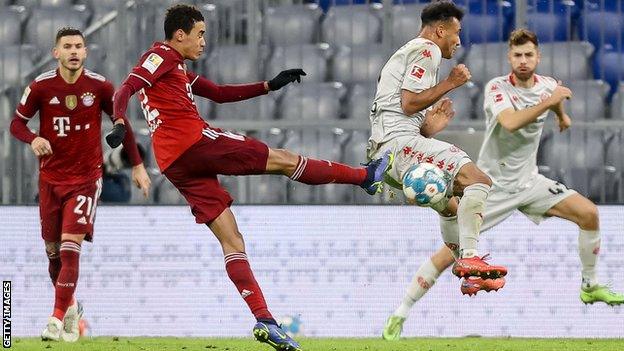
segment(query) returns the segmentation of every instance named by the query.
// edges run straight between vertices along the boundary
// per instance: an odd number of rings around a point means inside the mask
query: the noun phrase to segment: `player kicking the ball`
[[[370,117],[372,127],[369,142],[369,158],[379,157],[389,151],[395,155],[395,162],[388,175],[393,185],[400,188],[403,175],[410,166],[422,162],[432,163],[450,174],[453,179],[451,188],[453,193],[463,197],[458,207],[446,198],[431,207],[444,216],[457,218],[459,225],[459,246],[461,253],[452,269],[457,276],[496,277],[504,276],[507,271],[505,267],[487,264],[477,253],[477,245],[486,199],[490,190],[491,179],[471,161],[465,152],[453,145],[431,138],[435,134],[445,128],[454,114],[450,100],[442,97],[448,92],[465,84],[471,78],[468,69],[462,65],[454,67],[447,78],[438,83],[437,74],[441,59],[451,59],[460,43],[459,35],[463,13],[453,2],[434,2],[422,10],[422,30],[418,37],[410,41],[394,53],[382,69]]]
[[[112,116],[114,87],[103,76],[85,69],[83,65],[87,55],[87,51],[84,37],[78,29],[62,28],[57,33],[53,54],[58,62],[58,68],[41,74],[26,88],[17,108],[10,129],[12,134],[21,141],[29,144],[39,160],[40,171],[39,182],[39,204],[42,234],[49,263],[48,271],[55,288],[54,310],[42,335],[43,340],[75,342],[79,336],[79,322],[82,312],[74,296],[78,279],[80,251],[83,240],[92,241],[97,202],[101,192],[102,162],[101,127],[102,111]],[[133,165],[132,174],[133,180],[143,191],[147,197],[150,181],[138,152],[134,137],[130,129],[123,142]],[[34,134],[28,129],[27,123],[39,110],[39,134]],[[118,118],[113,122],[119,126],[125,123],[124,119]]]
[[[262,142],[210,126],[199,115],[194,100],[194,95],[205,97],[219,103],[239,101],[266,94],[300,79],[305,73],[300,68],[283,71],[270,81],[239,85],[218,85],[187,70],[184,60],[198,60],[205,46],[204,35],[206,28],[201,12],[192,6],[181,4],[168,8],[164,22],[165,41],[156,43],[144,54],[115,95],[115,117],[124,116],[130,96],[137,92],[152,136],[156,160],[162,172],[177,188],[186,199],[197,222],[207,225],[217,238],[222,246],[227,274],[250,309],[257,321],[253,329],[255,337],[279,350],[299,350],[300,346],[279,328],[268,308],[260,288],[253,275],[245,250],[244,242],[230,207],[233,200],[219,184],[217,175],[281,174],[306,184],[342,183],[362,186],[370,195],[379,192],[385,172],[392,166],[392,155],[388,154],[372,162],[365,168],[354,168],[338,163],[304,157],[285,150],[270,149]],[[119,127],[118,133],[123,134],[123,128]]]
[[[596,276],[596,266],[600,243],[599,218],[597,208],[591,201],[562,184],[538,174],[536,157],[545,119],[549,111],[555,112],[561,133],[570,127],[572,119],[564,112],[563,101],[572,97],[572,92],[552,78],[534,74],[540,59],[537,35],[525,29],[519,29],[510,34],[508,59],[512,70],[511,74],[492,79],[485,87],[486,136],[480,151],[478,165],[493,178],[493,187],[487,200],[482,230],[487,230],[502,222],[517,209],[537,224],[544,219],[553,216],[569,220],[579,225],[578,247],[582,267],[580,300],[585,303],[603,302],[612,305],[624,303],[624,295],[610,291],[606,286],[598,284]],[[453,263],[457,250],[459,228],[456,217],[441,217],[440,223],[443,236],[448,247],[443,247],[419,268],[401,304],[388,320],[383,333],[383,339],[398,340],[405,320],[413,304],[421,298],[435,282],[439,275]],[[497,290],[505,284],[504,278],[494,279],[468,278],[462,283],[461,292],[472,295],[480,291]]]

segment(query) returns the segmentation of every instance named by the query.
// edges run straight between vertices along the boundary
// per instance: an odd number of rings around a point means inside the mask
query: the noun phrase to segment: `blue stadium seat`
[[[601,47],[608,44],[616,48],[622,48],[624,51],[624,12],[613,12],[588,9],[583,12],[582,21],[580,27],[581,38],[587,40],[597,47]],[[604,2],[609,4],[609,1]],[[623,9],[619,11],[624,11],[624,7]]]
[[[383,44],[367,44],[350,47],[344,46],[339,48],[333,58],[333,64],[331,70],[331,79],[346,83],[364,82],[377,81],[382,69],[390,55],[386,52]]]
[[[324,19],[321,27],[322,31],[322,40],[333,45],[357,45],[377,43],[381,41],[382,26],[379,14],[381,6],[369,5],[355,5],[351,6],[342,6],[332,7],[328,12]]]
[[[594,70],[594,77],[607,81],[611,87],[611,94],[615,93],[619,83],[624,79],[624,49],[622,52],[612,51],[604,48],[595,55]]]
[[[570,40],[572,33],[572,21],[571,14],[543,13],[529,13],[527,20],[527,27],[537,34],[540,42],[549,42]]]
[[[270,44],[276,46],[285,46],[297,44],[302,44],[318,42],[319,35],[320,19],[322,15],[322,11],[317,4],[304,4],[300,5],[288,5],[268,8],[265,13],[265,32]]]
[[[285,69],[295,68],[299,67],[303,68],[307,75],[303,79],[307,82],[321,82],[326,80],[328,72],[328,60],[331,55],[331,51],[328,44],[323,43],[319,44],[315,44],[293,45],[285,47],[275,47],[267,65],[267,70],[265,76],[266,79],[271,79],[281,71]]]
[[[293,120],[328,120],[341,118],[342,113],[341,106],[341,102],[346,94],[346,88],[342,83],[334,82],[332,83],[305,83],[288,86],[281,100],[280,115],[282,119]]]

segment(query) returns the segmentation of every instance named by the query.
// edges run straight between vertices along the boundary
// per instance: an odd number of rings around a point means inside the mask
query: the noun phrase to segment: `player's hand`
[[[268,81],[268,86],[271,91],[279,90],[286,85],[295,81],[301,83],[301,76],[306,76],[306,73],[302,69],[298,68],[299,69],[290,69],[282,71],[275,77]]]
[[[144,197],[147,198],[149,193],[149,190],[151,185],[151,181],[143,164],[142,163],[132,168],[132,178],[133,182],[138,188],[142,190]]]
[[[107,134],[105,138],[107,143],[111,148],[115,148],[119,146],[122,142],[125,136],[126,130],[125,125],[122,123],[115,123],[113,126],[112,130]]]
[[[568,88],[562,85],[558,85],[553,91],[551,95],[548,100],[550,105],[551,106],[555,106],[561,102],[565,99],[570,99],[573,95],[571,90]]]
[[[50,155],[53,153],[49,142],[47,139],[37,136],[39,137],[35,137],[31,143],[31,147],[34,153],[37,157],[41,157],[45,156]]]
[[[452,102],[449,98],[443,98],[436,103],[426,114],[425,119],[421,127],[421,134],[429,138],[446,128],[455,114],[455,110],[453,109]]]
[[[563,115],[559,116],[558,117],[558,123],[560,131],[561,132],[565,131],[566,129],[570,128],[570,127],[572,123],[571,119],[568,115],[564,113]]]
[[[463,64],[459,64],[452,69],[448,76],[447,81],[452,84],[452,86],[456,88],[461,86],[468,82],[471,78],[471,74],[467,67]]]

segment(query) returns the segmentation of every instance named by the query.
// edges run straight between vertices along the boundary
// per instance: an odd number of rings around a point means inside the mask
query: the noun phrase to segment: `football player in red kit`
[[[217,175],[280,174],[306,184],[342,183],[362,186],[370,195],[379,192],[384,174],[391,167],[393,159],[389,154],[371,162],[364,168],[354,168],[343,164],[303,157],[286,150],[274,149],[255,139],[225,131],[208,125],[199,114],[194,101],[194,94],[220,103],[238,101],[266,94],[295,81],[299,82],[304,72],[301,68],[283,71],[270,81],[239,85],[218,85],[187,70],[184,60],[198,60],[205,46],[204,36],[206,28],[201,12],[192,6],[181,4],[170,7],[167,11],[164,24],[165,41],[156,43],[144,53],[116,94],[114,105],[114,117],[124,116],[130,97],[137,92],[148,124],[151,131],[156,160],[162,172],[177,188],[186,199],[197,222],[207,225],[220,242],[224,255],[227,274],[257,320],[253,332],[257,339],[281,350],[299,350],[300,346],[280,329],[269,311],[261,290],[255,279],[246,256],[244,242],[230,207],[233,200],[219,184]]]
[[[97,201],[101,192],[102,162],[101,128],[102,110],[112,117],[114,87],[102,76],[83,67],[87,52],[84,36],[77,28],[61,28],[57,34],[53,54],[58,62],[58,68],[39,75],[25,90],[17,107],[10,129],[14,137],[30,145],[34,153],[39,159],[39,204],[42,233],[49,262],[49,275],[55,287],[54,310],[42,335],[42,339],[56,341],[61,340],[73,342],[79,338],[78,324],[82,312],[74,297],[79,271],[79,257],[83,240],[92,241]],[[147,196],[150,180],[142,163],[132,132],[129,128],[122,141],[133,165],[132,174],[133,180]],[[28,129],[27,123],[39,110],[39,131],[36,135]],[[125,124],[125,119],[121,116],[113,122],[118,125]]]

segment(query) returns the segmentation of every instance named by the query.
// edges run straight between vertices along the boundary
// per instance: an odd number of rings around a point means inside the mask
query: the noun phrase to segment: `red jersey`
[[[170,164],[192,145],[201,139],[203,129],[208,125],[201,117],[196,107],[192,90],[192,85],[199,76],[187,71],[183,56],[171,47],[163,43],[156,42],[148,51],[144,53],[129,75],[137,77],[147,83],[148,87],[141,89],[138,96],[145,117],[152,136],[155,158],[161,170],[165,170]]]
[[[94,181],[102,176],[101,115],[103,111],[112,116],[114,88],[112,84],[99,74],[84,69],[77,81],[73,84],[66,83],[57,70],[52,70],[39,75],[25,90],[16,110],[16,115],[29,121],[39,110],[39,136],[47,139],[50,143],[53,154],[40,158],[40,179],[52,184],[74,185]]]

